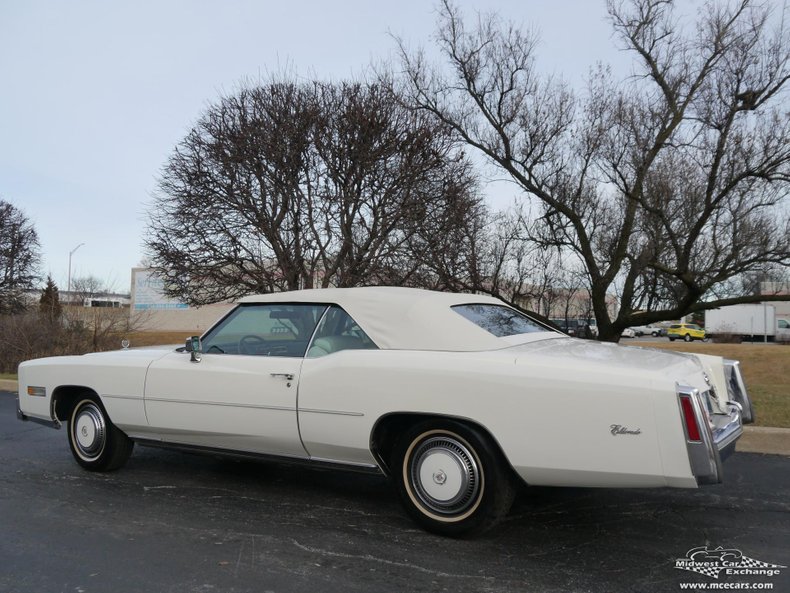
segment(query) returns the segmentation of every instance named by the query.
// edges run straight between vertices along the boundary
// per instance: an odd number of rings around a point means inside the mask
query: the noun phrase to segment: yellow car
[[[670,341],[674,341],[676,339],[682,339],[687,342],[697,339],[702,340],[706,340],[706,333],[704,329],[696,324],[688,323],[671,324],[667,331],[667,335]]]

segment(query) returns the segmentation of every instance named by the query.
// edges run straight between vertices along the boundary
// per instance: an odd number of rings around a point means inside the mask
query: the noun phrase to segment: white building
[[[192,334],[201,334],[217,320],[233,307],[231,303],[221,303],[196,307],[170,298],[164,295],[164,286],[163,281],[146,268],[133,268],[131,274],[131,314],[137,317],[140,331],[181,331]]]

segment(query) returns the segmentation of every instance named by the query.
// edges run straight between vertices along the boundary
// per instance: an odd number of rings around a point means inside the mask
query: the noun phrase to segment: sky
[[[67,288],[70,254],[72,250],[71,278],[93,276],[117,292],[129,292],[131,269],[142,261],[145,218],[159,173],[171,152],[209,104],[235,89],[243,79],[257,79],[289,68],[303,77],[338,80],[360,75],[369,64],[394,57],[393,33],[413,47],[431,47],[437,5],[431,0],[368,1],[363,0],[307,1],[232,0],[38,1],[0,0],[0,198],[20,208],[35,225],[41,244],[41,275],[50,274],[61,289]],[[596,60],[623,65],[628,59],[618,51],[605,15],[605,0],[493,0],[473,2],[468,0],[457,2],[468,17],[490,10],[540,33],[539,62],[542,71],[562,76],[577,87]],[[483,187],[491,200],[508,201],[515,191],[509,184],[493,183]]]

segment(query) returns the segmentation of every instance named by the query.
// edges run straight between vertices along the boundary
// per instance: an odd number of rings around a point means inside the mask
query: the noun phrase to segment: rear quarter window
[[[464,305],[456,305],[452,307],[454,311],[479,327],[498,337],[502,337],[535,332],[544,332],[548,330],[528,317],[515,310],[505,306],[484,304],[468,304]]]

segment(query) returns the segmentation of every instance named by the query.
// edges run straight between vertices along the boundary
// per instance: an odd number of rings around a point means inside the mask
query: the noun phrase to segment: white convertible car
[[[131,350],[32,360],[19,365],[19,418],[66,427],[74,459],[87,470],[104,471],[121,467],[131,454],[134,443],[329,464],[342,468],[373,471],[392,476],[409,514],[426,529],[449,536],[483,531],[508,512],[517,484],[596,487],[693,487],[722,481],[722,463],[753,413],[737,362],[710,356],[681,354],[573,339],[550,329],[491,297],[400,288],[373,287],[298,291],[247,297],[208,331],[177,350]]]

